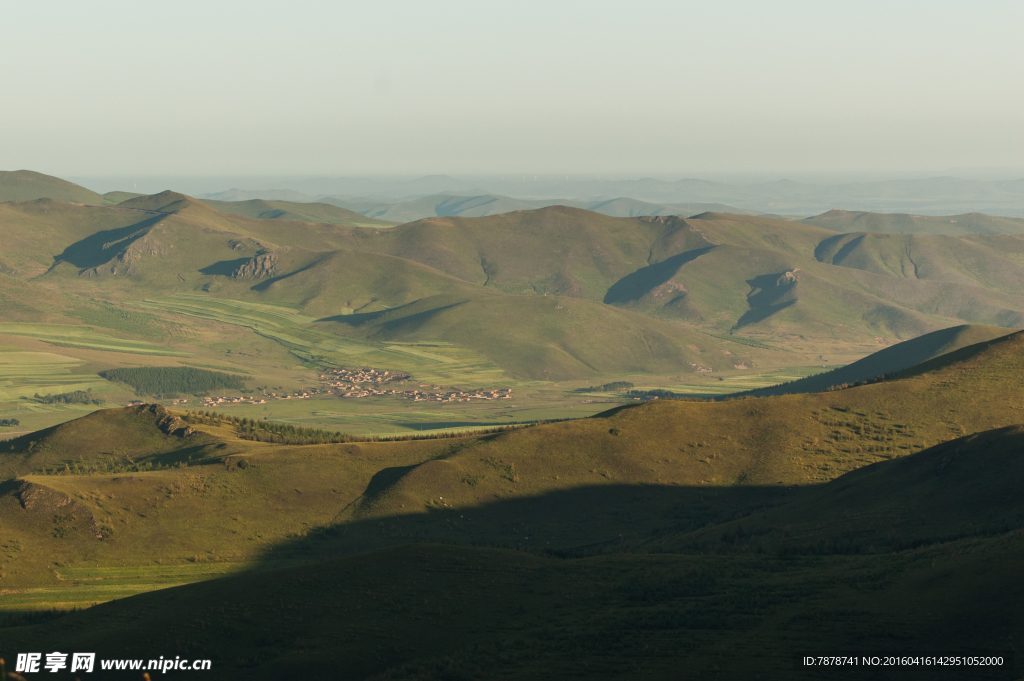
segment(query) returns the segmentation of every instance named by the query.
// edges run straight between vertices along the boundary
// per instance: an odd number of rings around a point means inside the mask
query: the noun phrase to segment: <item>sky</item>
[[[533,1],[217,2],[74,2],[37,0],[3,5],[5,35],[0,44],[0,170],[31,169],[62,176],[147,175],[328,175],[570,173],[679,177],[724,173],[905,172],[940,173],[949,168],[1018,170],[1024,166],[1024,1],[856,1]]]

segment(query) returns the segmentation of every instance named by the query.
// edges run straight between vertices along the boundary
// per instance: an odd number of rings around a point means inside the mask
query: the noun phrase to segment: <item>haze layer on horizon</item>
[[[1017,34],[1024,23],[1024,4],[1016,2],[815,3],[790,1],[776,3],[570,2],[477,3],[179,2],[172,6],[121,2],[15,4],[4,9],[10,30],[0,47],[5,73],[0,168],[29,168],[63,176],[144,175],[372,175],[376,174],[605,173],[688,176],[735,172],[938,172],[957,167],[1019,167],[1024,153],[1024,85],[1018,74],[1024,48]]]

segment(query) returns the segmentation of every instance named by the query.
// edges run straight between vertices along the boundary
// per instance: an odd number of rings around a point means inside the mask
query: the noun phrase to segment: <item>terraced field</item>
[[[173,350],[153,343],[119,338],[98,331],[91,327],[54,324],[0,323],[0,334],[30,338],[43,341],[57,346],[110,351],[134,354],[188,357],[194,353]]]

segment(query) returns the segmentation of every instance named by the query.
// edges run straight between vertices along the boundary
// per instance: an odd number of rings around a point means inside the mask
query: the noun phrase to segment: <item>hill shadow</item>
[[[444,543],[505,548],[549,553],[567,557],[606,552],[653,533],[674,533],[685,532],[763,512],[807,494],[809,489],[766,486],[684,487],[669,485],[628,485],[606,484],[555,491],[534,496],[495,500],[479,506],[448,505],[438,498],[420,500],[425,513],[409,509],[405,515],[375,515],[348,522],[339,522],[309,531],[304,537],[293,537],[268,549],[253,565],[254,569],[284,561],[317,560],[406,544]],[[339,517],[350,509],[373,511],[372,505],[416,466],[388,468],[373,476],[363,495],[339,511]],[[466,484],[466,494],[472,493],[472,480]]]
[[[117,252],[122,251],[147,233],[148,229],[164,219],[167,215],[156,215],[124,227],[97,232],[69,246],[60,254],[54,257],[55,263],[67,262],[81,269],[88,269],[100,266],[111,260]]]
[[[319,322],[337,322],[353,327],[358,327],[377,322],[381,330],[387,331],[399,326],[407,328],[426,322],[439,313],[445,310],[457,307],[465,303],[469,299],[463,299],[453,303],[444,304],[417,312],[409,312],[408,308],[415,306],[419,307],[423,303],[423,299],[395,308],[364,313],[356,313],[345,315],[338,315],[315,320]]]
[[[780,272],[773,274],[761,275],[746,281],[751,288],[751,292],[747,298],[749,308],[733,327],[734,330],[759,322],[789,307],[797,302],[794,293],[796,282],[790,283],[779,283],[785,272]]]
[[[230,276],[239,268],[250,261],[253,258],[244,257],[239,259],[219,261],[198,270],[201,274],[225,276]]]
[[[682,266],[715,248],[716,246],[707,247],[688,251],[670,257],[658,263],[644,267],[624,277],[611,286],[606,293],[603,302],[607,304],[625,303],[637,301],[652,290],[670,280]]]

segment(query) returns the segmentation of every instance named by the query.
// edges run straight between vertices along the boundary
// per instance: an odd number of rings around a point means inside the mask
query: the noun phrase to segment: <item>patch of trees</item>
[[[0,427],[13,427],[21,425],[19,419],[0,419]]]
[[[35,401],[45,404],[92,404],[97,405],[102,404],[104,400],[97,398],[93,398],[91,388],[85,391],[79,390],[71,392],[62,393],[55,395],[49,394],[42,396],[37,393],[34,396]]]
[[[626,391],[631,389],[635,386],[631,382],[623,381],[617,381],[604,384],[577,389],[576,392],[613,392]]]
[[[164,397],[173,397],[183,394],[201,395],[221,390],[244,390],[244,376],[188,367],[140,367],[114,369],[99,372],[100,376],[110,381],[126,384],[134,389],[137,394]]]
[[[669,390],[659,389],[653,389],[649,390],[632,390],[627,393],[631,396],[639,397],[650,396],[657,397],[660,399],[682,399],[686,397],[684,394],[674,392]]]

